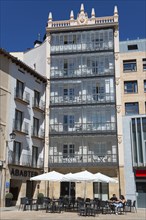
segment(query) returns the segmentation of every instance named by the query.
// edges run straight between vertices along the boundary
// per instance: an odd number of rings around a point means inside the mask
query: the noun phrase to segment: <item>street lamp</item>
[[[16,134],[13,132],[9,134],[10,138],[10,141],[14,141],[16,137]]]

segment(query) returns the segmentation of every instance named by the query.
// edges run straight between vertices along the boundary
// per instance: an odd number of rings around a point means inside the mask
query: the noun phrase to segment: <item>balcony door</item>
[[[74,124],[74,115],[64,115],[63,118],[63,130],[66,131],[73,131],[74,127],[75,127]]]
[[[21,150],[21,143],[19,142],[14,141],[14,148],[13,153],[14,151],[14,156],[13,161],[14,159],[14,164],[18,164],[19,166],[20,162]]]
[[[75,154],[74,149],[74,144],[64,144],[63,147],[63,158],[74,158],[75,155],[73,154]]]
[[[34,146],[32,148],[32,165],[33,167],[37,167],[38,157],[38,148]]]
[[[15,128],[17,131],[21,131],[22,129],[23,115],[23,113],[21,111],[17,110],[15,112]]]
[[[18,80],[17,79],[16,92],[16,97],[17,97],[21,99],[23,99],[24,85],[24,83]]]

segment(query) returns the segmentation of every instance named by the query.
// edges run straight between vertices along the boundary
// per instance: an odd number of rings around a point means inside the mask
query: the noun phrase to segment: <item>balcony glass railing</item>
[[[103,76],[108,75],[113,76],[114,74],[114,69],[113,64],[111,67],[103,68],[105,67],[98,68],[94,69],[96,68],[83,68],[68,70],[51,68],[51,78],[67,78],[74,77],[72,78],[79,77],[84,77],[99,76]]]
[[[60,105],[64,104],[62,105],[70,104],[68,105],[73,104],[84,104],[97,103],[101,103],[105,102],[109,103],[110,102],[114,102],[115,100],[114,94],[104,93],[100,94],[85,95],[71,96],[56,96],[58,95],[54,96],[51,96],[50,99],[50,104],[55,105],[62,104]]]
[[[61,53],[69,53],[85,51],[98,51],[113,50],[113,42],[111,41],[107,42],[94,42],[73,44],[69,44],[69,43],[65,45],[52,45],[51,48],[51,52],[52,54]]]
[[[115,122],[95,123],[91,122],[89,123],[78,123],[68,124],[64,123],[64,124],[59,123],[53,124],[50,125],[50,134],[57,133],[74,133],[81,132],[79,133],[93,132],[91,133],[98,132],[115,132],[116,130],[116,124]]]

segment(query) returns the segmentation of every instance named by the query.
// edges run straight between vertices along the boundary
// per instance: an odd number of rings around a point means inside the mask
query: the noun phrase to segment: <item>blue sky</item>
[[[90,18],[92,8],[95,8],[96,17],[107,16],[113,15],[114,7],[116,5],[118,6],[119,16],[119,20],[120,40],[134,39],[141,38],[139,39],[146,38],[146,0],[0,0],[0,46],[8,51],[25,51],[29,48],[32,48],[34,42],[37,38],[39,32],[41,35],[41,41],[45,33],[45,29],[48,17],[49,12],[52,12],[53,16],[53,20],[68,20],[70,16],[70,11],[73,10],[75,18],[80,10],[81,3],[84,3],[84,8]]]

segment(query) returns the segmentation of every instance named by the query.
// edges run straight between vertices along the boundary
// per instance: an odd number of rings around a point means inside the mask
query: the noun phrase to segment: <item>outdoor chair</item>
[[[86,206],[84,201],[79,201],[78,206],[78,214],[81,216],[86,216],[87,212],[86,211]]]
[[[27,206],[30,210],[31,209],[30,204],[31,206],[29,199],[27,197],[24,197],[20,198],[20,205],[18,210],[23,209],[24,212],[27,208]]]
[[[95,201],[91,201],[89,205],[87,205],[86,210],[87,214],[85,215],[90,216],[94,216],[95,218],[96,212],[96,202]]]
[[[110,214],[111,213],[111,209],[107,201],[100,201],[99,205],[100,203],[100,209],[103,215],[104,214]]]
[[[125,211],[127,212],[131,212],[131,208],[132,202],[130,199],[127,199],[125,206]]]
[[[131,211],[137,212],[136,204],[136,200],[134,200],[132,205],[131,206]]]

